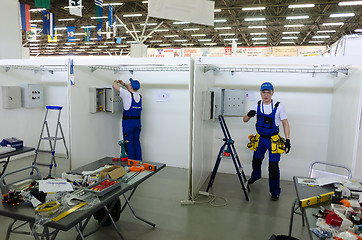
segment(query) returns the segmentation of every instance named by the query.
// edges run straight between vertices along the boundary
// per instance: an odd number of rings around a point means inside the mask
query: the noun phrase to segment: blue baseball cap
[[[269,82],[264,82],[261,86],[260,91],[267,90],[272,90],[273,91],[274,90],[273,85]]]
[[[131,77],[129,80],[133,89],[136,91],[140,88],[140,82],[137,80],[133,80]]]

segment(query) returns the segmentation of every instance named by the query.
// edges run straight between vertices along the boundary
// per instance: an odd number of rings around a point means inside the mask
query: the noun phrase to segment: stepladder
[[[51,177],[53,167],[57,167],[55,152],[56,153],[57,140],[58,141],[62,140],[65,150],[67,160],[69,157],[69,155],[67,147],[63,130],[60,121],[61,111],[64,106],[46,106],[46,110],[44,119],[37,147],[35,151],[35,156],[32,165],[48,166],[49,170],[48,177]],[[52,136],[49,129],[48,118],[51,112],[59,114],[55,117],[57,117],[54,136],[53,134]],[[49,164],[45,163],[41,163],[37,162],[39,152],[44,152],[51,153],[51,159]],[[41,150],[40,147],[43,140],[49,143],[50,150]]]
[[[237,175],[241,185],[241,187],[244,193],[246,200],[249,201],[248,192],[250,192],[250,189],[247,183],[247,180],[242,166],[234,145],[234,141],[231,137],[231,135],[228,129],[223,115],[219,115],[218,118],[224,137],[223,139],[224,143],[221,147],[218,155],[207,187],[206,192],[208,192],[210,188],[212,188],[218,169],[223,156],[228,156],[228,159],[231,159],[235,168],[236,172],[236,176]]]

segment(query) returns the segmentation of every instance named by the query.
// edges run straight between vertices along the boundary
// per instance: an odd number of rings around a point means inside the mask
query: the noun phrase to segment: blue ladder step
[[[46,106],[46,109],[53,110],[60,110],[64,107],[62,106]]]

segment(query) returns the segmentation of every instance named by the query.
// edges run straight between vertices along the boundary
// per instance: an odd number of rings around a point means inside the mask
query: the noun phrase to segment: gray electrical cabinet
[[[4,109],[10,109],[17,108],[21,108],[21,88],[18,86],[2,86],[2,104]]]
[[[240,117],[245,115],[245,98],[246,90],[242,89],[231,89],[213,88],[209,88],[208,90],[213,92],[214,94],[213,98],[214,110],[214,118],[216,118],[220,115],[229,116],[236,116]]]
[[[22,84],[20,85],[21,89],[21,93],[22,97],[21,96],[22,102],[22,107],[27,108],[40,108],[44,106],[44,102],[43,87],[41,84]]]
[[[118,92],[112,87],[107,87],[105,88],[89,88],[89,109],[90,113],[105,112],[118,113],[122,112],[123,106],[123,104]]]
[[[223,115],[226,116],[244,116],[245,112],[244,106],[245,100],[245,90],[239,89],[223,89],[224,92],[223,97]]]

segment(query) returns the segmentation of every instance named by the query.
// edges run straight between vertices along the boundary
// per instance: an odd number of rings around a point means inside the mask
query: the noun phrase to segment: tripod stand
[[[230,155],[233,161],[237,174],[238,177],[242,187],[246,200],[249,201],[248,193],[247,192],[244,184],[247,180],[240,162],[238,155],[234,146],[234,140],[232,140],[231,136],[223,116],[219,114],[218,118],[224,135],[224,140],[223,138],[224,143],[221,147],[210,179],[207,187],[206,192],[208,192],[209,188],[212,187],[213,183],[215,179],[218,168],[220,164],[221,159],[225,149],[226,146],[228,151],[230,151]],[[246,184],[247,185],[247,189],[250,193],[250,187]]]

